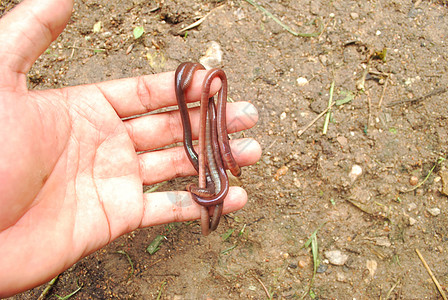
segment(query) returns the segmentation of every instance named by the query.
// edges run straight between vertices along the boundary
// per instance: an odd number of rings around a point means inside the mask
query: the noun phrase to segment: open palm
[[[181,147],[155,150],[183,140],[180,116],[176,111],[155,114],[137,118],[126,118],[176,104],[173,72],[55,90],[28,91],[26,87],[26,74],[34,62],[63,29],[70,15],[73,3],[69,0],[28,1],[22,3],[0,21],[0,139],[2,143],[0,154],[0,296],[7,296],[42,283],[69,267],[79,259],[100,248],[119,236],[136,228],[172,222],[196,219],[200,216],[199,208],[185,191],[143,194],[142,184],[152,184],[180,176],[195,174]],[[233,132],[251,127],[256,123],[256,110],[249,103],[235,103],[229,106],[227,117]],[[240,140],[231,144],[239,165],[253,164],[260,158],[260,147],[254,140]],[[236,210],[245,204],[247,197],[242,188],[232,188],[226,199],[224,212]],[[198,72],[187,94],[188,101],[198,101],[204,72]],[[198,111],[192,111],[193,130],[197,135]],[[217,79],[212,86],[212,93],[219,89],[220,83]]]

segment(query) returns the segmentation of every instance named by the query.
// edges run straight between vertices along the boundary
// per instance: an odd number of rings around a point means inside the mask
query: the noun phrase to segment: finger
[[[197,174],[195,170],[192,166],[185,153],[183,147],[174,147],[172,148],[140,154],[139,157],[142,179],[144,184],[148,185],[179,177]],[[241,166],[245,166],[253,164],[257,162],[261,156],[261,147],[255,140],[247,138],[245,139],[231,140],[230,143],[233,155],[237,163]]]
[[[130,136],[134,143],[137,151],[143,151],[160,148],[183,140],[183,128],[179,110],[152,115],[129,120],[125,122],[126,127]],[[226,118],[228,126],[227,128],[229,133],[232,133],[250,128],[254,126],[258,119],[258,113],[255,107],[251,104],[247,102],[237,102],[227,104]],[[194,108],[190,110],[190,116],[192,127],[193,139],[197,139],[199,130],[199,108]]]
[[[27,73],[35,61],[47,48],[53,40],[55,40],[64,28],[70,16],[73,5],[73,0],[48,0],[32,1],[28,0],[21,3],[0,20],[0,72],[5,72],[10,76],[1,76],[7,81],[0,84],[14,86],[19,84],[26,89],[25,80],[23,75]]]
[[[194,220],[200,218],[200,206],[193,201],[189,192],[160,192],[158,193],[152,193],[144,194],[145,207],[140,227],[145,227],[169,223],[176,222],[180,222]],[[244,189],[237,187],[231,187],[224,201],[223,212],[225,214],[242,208],[247,203],[247,194]]]
[[[138,77],[108,81],[95,84],[104,96],[114,108],[118,115],[122,118],[129,117],[177,104],[174,85],[174,72],[163,73],[143,76]],[[195,73],[190,86],[187,90],[185,95],[187,102],[200,101],[201,88],[203,80],[207,72],[200,70]],[[213,80],[210,91],[210,95],[215,94],[219,89],[221,85],[220,80],[217,78]]]

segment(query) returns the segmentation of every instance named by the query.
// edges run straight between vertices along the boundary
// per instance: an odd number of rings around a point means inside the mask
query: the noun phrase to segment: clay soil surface
[[[244,209],[224,217],[216,233],[202,237],[198,222],[178,223],[139,230],[121,237],[108,246],[83,259],[61,275],[48,297],[64,296],[83,286],[71,299],[297,299],[443,299],[415,251],[420,251],[443,289],[448,294],[448,159],[448,83],[448,9],[446,1],[407,1],[401,0],[343,1],[306,0],[257,2],[296,32],[317,34],[312,37],[294,36],[245,0],[205,1],[152,1],[76,0],[72,17],[66,29],[38,60],[28,75],[30,89],[49,89],[174,70],[180,62],[200,60],[213,40],[221,46],[223,53],[222,67],[229,78],[230,96],[233,101],[249,100],[259,109],[260,119],[257,127],[232,137],[254,137],[263,147],[262,159],[255,165],[244,168],[239,184],[246,189],[250,199]],[[332,98],[340,104],[332,107],[327,132],[323,134],[325,114],[303,133],[303,128],[327,108],[333,81]],[[159,190],[181,190],[196,177],[167,181]],[[45,285],[16,296],[10,299],[37,299]],[[163,237],[159,250],[151,255],[145,250],[159,234]],[[199,26],[178,35],[178,31],[209,14]],[[146,33],[134,40],[133,28],[142,25]],[[1,5],[2,15],[16,4],[6,1]],[[308,241],[317,229],[312,245],[316,246],[314,254]],[[101,20],[100,32],[94,32],[94,25]],[[133,264],[133,274],[127,256],[116,251],[125,251]],[[312,281],[315,262],[320,264]]]

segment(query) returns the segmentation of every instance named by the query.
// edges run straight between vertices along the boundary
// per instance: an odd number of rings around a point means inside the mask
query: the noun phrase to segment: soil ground
[[[164,1],[100,1],[76,0],[72,17],[66,29],[39,59],[29,74],[29,88],[48,89],[174,70],[181,61],[199,61],[212,41],[216,41],[224,52],[222,66],[229,78],[230,96],[234,101],[249,100],[259,109],[260,120],[257,126],[243,134],[257,139],[263,147],[263,156],[258,164],[244,168],[240,184],[248,191],[249,201],[245,208],[224,218],[218,230],[208,237],[201,236],[198,222],[181,223],[138,230],[122,237],[81,261],[59,276],[49,298],[68,294],[83,286],[71,299],[268,299],[267,293],[276,299],[347,299],[442,299],[415,251],[419,250],[446,293],[448,288],[448,197],[447,157],[448,153],[448,73],[448,10],[446,1],[412,1],[396,0],[348,1],[334,0],[261,1],[261,5],[294,30],[307,33],[318,32],[315,37],[296,37],[246,1],[190,1],[186,0]],[[332,82],[334,82],[333,99],[349,101],[345,104],[332,107],[326,135],[322,134],[326,115],[302,133],[302,129],[327,108]],[[182,178],[165,183],[159,190],[179,190],[196,178]],[[313,244],[319,246],[314,254],[321,264],[313,281],[313,252],[306,242],[317,229]],[[36,299],[45,287],[41,286],[10,299]],[[174,33],[210,12],[201,25],[180,35]],[[159,234],[164,236],[159,250],[151,256],[146,249]],[[145,34],[136,41],[131,31],[137,26],[144,26]],[[1,14],[14,7],[15,2],[2,1]],[[126,251],[135,269],[132,275],[127,256],[116,251]],[[100,32],[93,33],[94,24],[101,21]],[[427,179],[421,186],[414,185]]]

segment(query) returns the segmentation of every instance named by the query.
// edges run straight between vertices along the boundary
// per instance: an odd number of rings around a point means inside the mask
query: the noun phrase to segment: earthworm
[[[233,175],[240,176],[241,172],[240,168],[232,156],[227,132],[226,117],[227,85],[227,79],[225,73],[220,69],[211,69],[206,75],[202,85],[200,108],[199,145],[199,157],[193,147],[190,119],[185,99],[185,90],[190,86],[195,71],[205,68],[197,63],[181,63],[175,73],[175,84],[176,96],[183,126],[183,143],[186,154],[195,169],[199,174],[199,185],[189,184],[186,189],[192,194],[193,200],[202,206],[201,211],[201,222],[202,232],[205,236],[217,228],[221,216],[223,203],[229,189],[229,181],[225,170],[229,169]],[[211,82],[217,77],[221,78],[222,86],[218,93],[216,110],[213,96],[209,98]],[[214,207],[214,212],[210,221],[208,207]]]

